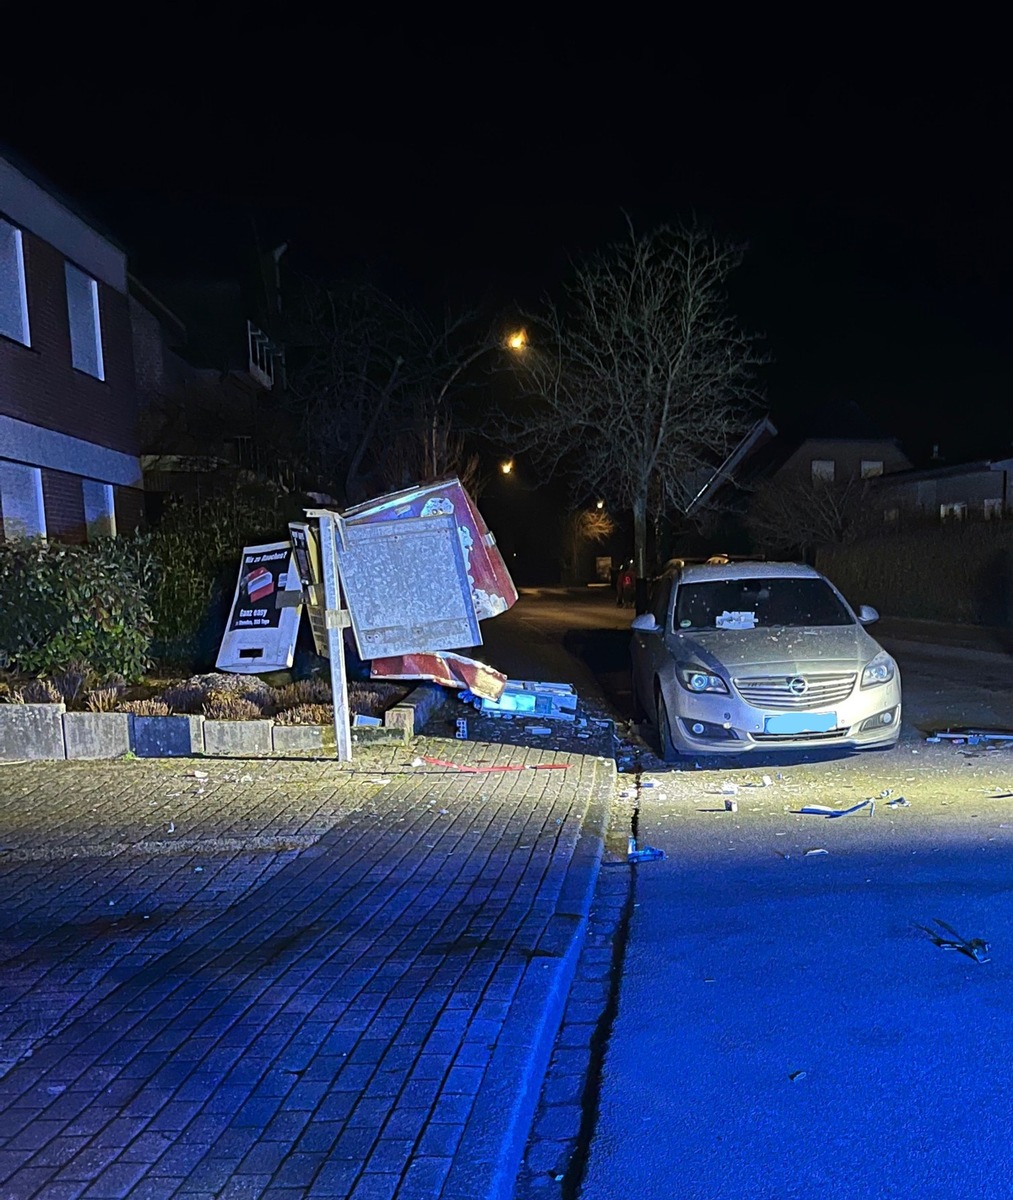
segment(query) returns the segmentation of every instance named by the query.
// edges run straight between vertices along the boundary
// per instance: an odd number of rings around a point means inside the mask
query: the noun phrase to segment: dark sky
[[[120,72],[34,74],[32,86],[46,104],[26,103],[20,79],[0,81],[0,140],[99,216],[127,247],[142,278],[190,270],[230,270],[257,234],[264,244],[288,241],[292,262],[336,273],[365,263],[393,286],[411,286],[430,296],[532,303],[564,275],[569,259],[621,235],[625,209],[640,229],[696,214],[751,248],[732,295],[742,324],[765,333],[775,364],[767,371],[767,397],[776,418],[854,399],[921,459],[936,442],[949,460],[1013,454],[1013,175],[1009,163],[1011,104],[1000,28],[873,28],[852,15],[846,27],[656,27],[643,15],[612,11],[609,25],[579,36],[521,9],[486,12],[483,27],[403,27],[392,14],[383,34],[272,17],[272,25],[150,31]]]

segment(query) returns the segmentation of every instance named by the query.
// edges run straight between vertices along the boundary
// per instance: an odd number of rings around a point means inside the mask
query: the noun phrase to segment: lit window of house
[[[966,502],[955,502],[953,503],[940,504],[940,517],[942,521],[959,521],[965,519],[967,508]]]
[[[986,520],[1002,518],[1003,513],[1003,503],[1001,498],[997,497],[983,499],[983,515]]]
[[[819,459],[813,459],[811,462],[811,476],[813,481],[823,481],[832,482],[835,477],[835,460]]]
[[[861,460],[860,467],[861,478],[866,479],[883,475],[883,467],[884,465],[882,460]]]
[[[0,218],[0,334],[28,346],[30,342],[22,237],[21,230]]]
[[[0,513],[3,523],[3,532],[5,539],[40,537],[46,536],[46,527],[41,474],[40,468],[23,464],[0,460]]]
[[[96,280],[70,263],[65,263],[65,270],[72,359],[75,368],[98,379],[104,379],[104,369],[98,288]]]

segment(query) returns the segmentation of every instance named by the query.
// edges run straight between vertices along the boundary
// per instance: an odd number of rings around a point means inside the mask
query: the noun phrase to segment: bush
[[[329,704],[333,701],[330,681],[322,679],[312,679],[294,682],[276,690],[274,700],[274,708],[280,712],[302,705]]]
[[[289,497],[267,486],[247,485],[226,494],[177,501],[168,507],[150,537],[152,548],[163,566],[152,596],[155,629],[154,654],[163,661],[192,665],[210,665],[216,657],[235,584],[243,546],[288,539],[288,520],[302,517],[297,497]]]
[[[276,723],[282,725],[328,725],[333,724],[334,718],[333,704],[301,704],[284,710],[276,718]]]
[[[132,713],[139,716],[171,716],[169,708],[163,701],[155,699],[142,699],[144,700],[126,701],[119,703],[117,711],[121,712]]]
[[[131,680],[139,679],[148,667],[154,619],[149,598],[158,578],[158,563],[152,554],[148,537],[106,538],[81,546],[20,539],[0,543],[0,655],[24,675],[69,674],[74,660],[84,660],[99,676],[115,672]]]
[[[262,717],[263,713],[260,707],[234,690],[210,692],[204,706],[204,715],[209,718],[220,720],[254,720]]]

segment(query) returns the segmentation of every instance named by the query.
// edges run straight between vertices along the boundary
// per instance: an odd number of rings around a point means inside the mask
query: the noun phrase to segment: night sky
[[[489,28],[392,27],[384,36],[302,23],[240,28],[152,30],[123,70],[32,77],[32,87],[47,103],[25,103],[21,76],[0,80],[0,140],[99,218],[130,252],[133,271],[145,280],[175,273],[235,271],[256,235],[265,247],[287,240],[293,266],[334,274],[367,266],[383,283],[434,300],[532,304],[565,275],[568,259],[623,235],[625,210],[639,229],[696,215],[751,248],[732,291],[741,324],[764,333],[774,363],[766,372],[766,396],[775,419],[796,417],[853,399],[921,463],[937,442],[947,461],[1013,455],[1013,175],[1009,163],[1011,104],[999,29],[885,30],[881,27],[745,29],[658,27],[630,12],[621,26],[578,38],[531,12],[499,10],[485,14]]]

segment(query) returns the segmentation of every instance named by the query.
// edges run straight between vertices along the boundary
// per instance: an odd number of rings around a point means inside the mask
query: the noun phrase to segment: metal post
[[[351,761],[351,729],[344,653],[343,628],[349,624],[348,614],[341,608],[340,589],[335,542],[337,527],[337,514],[319,510],[306,515],[316,515],[319,520],[322,571],[324,587],[327,638],[331,677],[337,756],[340,761]]]

